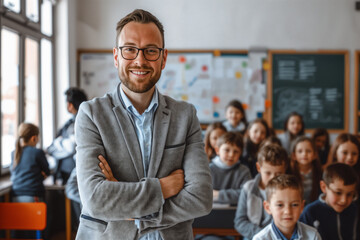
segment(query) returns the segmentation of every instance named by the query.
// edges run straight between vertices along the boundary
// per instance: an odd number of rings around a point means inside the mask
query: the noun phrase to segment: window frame
[[[42,89],[41,62],[42,58],[41,51],[42,51],[41,40],[44,39],[48,40],[51,44],[52,48],[51,53],[52,66],[55,66],[55,39],[54,35],[55,19],[54,17],[55,7],[53,3],[52,8],[52,35],[49,36],[41,32],[41,6],[44,0],[38,0],[38,22],[34,22],[26,17],[26,0],[21,0],[21,6],[20,13],[13,12],[4,6],[4,0],[0,0],[0,49],[1,47],[1,29],[5,29],[14,32],[19,35],[19,79],[18,102],[18,123],[24,122],[25,118],[25,56],[25,39],[29,38],[37,42],[38,46],[38,85],[37,83],[38,95],[39,123],[40,133],[43,134],[42,128],[43,124],[42,100]],[[55,67],[52,67],[52,86],[51,93],[54,97],[52,103],[53,109],[55,108]],[[3,168],[2,163],[3,161],[0,155],[0,176],[9,173],[9,168]],[[54,136],[55,132],[55,113],[54,110],[52,112],[53,117],[52,126],[53,126],[52,133]],[[43,138],[40,136],[40,147],[43,148]],[[0,136],[0,151],[2,147],[2,138]],[[1,73],[1,57],[0,59],[0,77]],[[2,117],[0,118],[0,126],[2,126]],[[0,97],[0,113],[1,111],[1,99]],[[2,136],[2,127],[0,127],[0,132]],[[1,80],[0,82],[0,93],[1,91]]]

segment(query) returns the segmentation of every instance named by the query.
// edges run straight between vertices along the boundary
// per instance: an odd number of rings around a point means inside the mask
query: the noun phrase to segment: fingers
[[[110,167],[105,158],[101,155],[99,155],[98,158],[100,161],[99,165],[102,170],[105,169],[110,175],[114,175],[112,173],[112,171]],[[102,167],[100,165],[101,163]]]

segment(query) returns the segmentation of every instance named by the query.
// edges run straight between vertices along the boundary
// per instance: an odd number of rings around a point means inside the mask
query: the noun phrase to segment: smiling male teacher
[[[188,103],[176,101],[160,93],[155,86],[165,66],[168,52],[164,47],[164,33],[163,26],[155,16],[145,10],[135,10],[119,21],[117,25],[116,46],[113,50],[114,62],[121,82],[115,90],[101,98],[97,98],[82,104],[76,119],[77,169],[80,195],[83,206],[77,238],[82,240],[101,239],[181,240],[193,239],[192,224],[194,218],[208,214],[212,207],[212,193],[211,178],[202,140],[200,127],[194,107]],[[111,179],[107,178],[111,172]],[[101,163],[99,168],[99,158]]]

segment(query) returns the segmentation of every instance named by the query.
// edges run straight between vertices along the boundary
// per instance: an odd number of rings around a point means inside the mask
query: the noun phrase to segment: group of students
[[[256,119],[248,124],[245,113],[240,102],[235,100],[229,103],[226,109],[226,121],[222,123],[217,122],[209,125],[205,134],[205,151],[209,159],[213,185],[213,198],[215,202],[237,205],[236,215],[234,221],[235,229],[247,239],[359,239],[359,213],[357,196],[359,187],[360,160],[359,162],[360,144],[357,136],[347,133],[339,134],[331,147],[327,129],[316,129],[311,138],[304,134],[305,125],[301,115],[295,112],[290,114],[286,120],[283,134],[276,135],[264,119]]]

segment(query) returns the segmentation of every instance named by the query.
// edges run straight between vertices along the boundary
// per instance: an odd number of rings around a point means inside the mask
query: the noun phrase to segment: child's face
[[[283,165],[275,166],[265,161],[264,160],[261,166],[258,162],[256,163],[257,171],[260,173],[261,177],[260,187],[263,189],[265,189],[265,188],[268,183],[272,178],[281,174],[284,174],[286,170],[284,163]]]
[[[290,188],[286,188],[281,190],[279,189],[275,191],[271,198],[264,202],[264,207],[267,212],[272,215],[274,223],[285,236],[291,236],[302,211],[304,206],[304,202],[301,195],[299,190]]]
[[[243,113],[238,109],[232,106],[229,106],[226,110],[226,119],[229,121],[232,126],[236,127],[240,122],[243,117]]]
[[[353,166],[357,163],[359,155],[359,151],[356,145],[350,141],[347,141],[347,142],[340,144],[336,152],[336,158],[338,162],[347,164],[348,165]]]
[[[223,129],[217,128],[212,131],[211,132],[209,136],[210,144],[213,149],[217,148],[216,147],[216,142],[219,137],[226,132]]]
[[[302,127],[302,125],[301,120],[299,116],[291,116],[288,121],[287,128],[290,133],[294,135],[297,135],[300,131]]]
[[[332,183],[328,185],[323,181],[320,182],[320,186],[323,193],[325,193],[325,202],[337,212],[340,213],[348,207],[352,202],[356,193],[356,185],[355,183],[351,185],[344,185],[344,184],[343,180],[337,179]]]
[[[218,153],[219,156],[221,161],[228,166],[232,166],[238,162],[242,152],[242,149],[235,145],[233,144],[225,143],[220,146]]]
[[[297,144],[295,148],[295,153],[293,154],[295,158],[299,165],[304,166],[309,166],[315,158],[315,153],[313,148],[310,142],[308,141],[304,141],[297,143]]]
[[[315,145],[318,150],[319,148],[319,150],[324,148],[326,144],[327,140],[327,138],[324,134],[323,136],[319,136],[315,138]]]
[[[260,144],[266,137],[266,129],[264,125],[260,123],[254,123],[249,130],[249,136],[251,141],[255,144]]]

